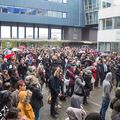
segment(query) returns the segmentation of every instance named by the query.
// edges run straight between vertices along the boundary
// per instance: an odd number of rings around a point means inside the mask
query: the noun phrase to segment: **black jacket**
[[[38,108],[39,110],[42,106],[42,102],[43,96],[40,91],[40,87],[36,86],[30,86],[29,90],[30,89],[32,91],[31,104],[33,108]]]
[[[49,80],[49,86],[50,92],[54,94],[54,95],[58,95],[59,91],[59,78],[56,77],[52,75]]]

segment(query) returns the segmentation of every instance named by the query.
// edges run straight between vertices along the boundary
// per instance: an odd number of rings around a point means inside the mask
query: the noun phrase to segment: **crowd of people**
[[[112,109],[111,120],[120,120],[120,88],[119,90],[120,84],[120,60],[119,53],[114,52],[107,54],[101,53],[95,50],[88,48],[66,47],[56,48],[49,48],[51,47],[44,48],[25,48],[21,50],[16,48],[16,51],[8,50],[12,51],[7,54],[2,53],[0,60],[0,120],[40,120],[41,117],[40,112],[41,107],[44,107],[43,97],[44,97],[42,90],[46,89],[49,93],[50,116],[56,119],[59,112],[56,110],[60,108],[60,100],[65,100],[70,95],[70,106],[66,110],[68,117],[66,120],[105,120],[105,115],[110,103],[110,108]],[[97,88],[102,87],[103,93],[101,96],[102,101],[101,108],[99,113],[94,112],[87,114],[83,106],[88,104],[88,98],[91,92],[95,87]],[[115,97],[111,100],[111,92],[114,86],[117,88],[115,93]]]

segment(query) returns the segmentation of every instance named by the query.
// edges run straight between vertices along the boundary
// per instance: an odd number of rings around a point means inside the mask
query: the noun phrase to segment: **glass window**
[[[120,17],[116,17],[115,20],[114,24],[115,23],[114,29],[115,28],[116,29],[120,29]]]
[[[15,27],[12,26],[12,38],[17,38],[17,27],[13,26]]]
[[[62,18],[62,12],[57,12],[58,16],[57,14],[58,18]]]
[[[86,24],[89,24],[89,15],[90,14],[86,13]]]
[[[2,13],[2,7],[0,5],[0,13]]]
[[[112,29],[112,18],[107,18],[106,21],[106,29]]]
[[[26,38],[33,38],[33,28],[31,27],[26,27]]]
[[[63,18],[67,18],[67,13],[63,13]]]
[[[57,17],[57,12],[55,11],[52,12],[52,17]]]
[[[10,38],[10,26],[1,26],[1,38]]]
[[[42,39],[48,39],[48,28],[39,28],[39,38]]]
[[[35,28],[35,39],[38,39],[38,28]]]
[[[25,31],[24,27],[19,27],[19,38],[24,38]]]
[[[92,23],[92,13],[90,13],[89,16],[89,21],[91,25]]]
[[[105,30],[106,28],[106,23],[104,18],[102,21],[102,29]]]
[[[8,11],[7,6],[6,8],[2,8],[2,12],[4,13],[8,13]]]
[[[51,39],[60,40],[61,40],[61,29],[52,29],[51,32]]]
[[[62,3],[62,0],[58,0],[58,3]]]
[[[67,0],[63,0],[63,3],[67,3]]]
[[[41,16],[42,16],[42,11],[41,10],[37,10],[37,14]]]
[[[48,15],[49,17],[53,17],[53,12],[52,11],[48,11]]]
[[[1,26],[1,38],[10,38],[10,26]]]
[[[87,1],[89,2],[89,9],[93,8],[92,7],[92,0]]]

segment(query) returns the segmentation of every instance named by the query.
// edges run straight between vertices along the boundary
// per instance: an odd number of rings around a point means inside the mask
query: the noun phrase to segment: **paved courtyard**
[[[95,88],[91,93],[90,97],[88,101],[89,104],[85,105],[87,106],[83,106],[85,110],[87,113],[92,112],[99,112],[100,108],[101,102],[102,88]],[[41,108],[41,120],[53,120],[53,118],[51,118],[50,113],[50,106],[51,105],[47,104],[47,99],[48,93],[46,88],[43,89],[44,99],[44,107]],[[65,102],[62,102],[62,108],[59,112],[59,114],[57,120],[65,120],[67,117],[66,110],[68,106],[69,108],[70,104],[70,98],[69,96]],[[110,120],[110,117],[111,111],[112,110],[108,109],[106,117],[106,120]],[[113,97],[114,93],[115,89],[113,89],[112,94]]]

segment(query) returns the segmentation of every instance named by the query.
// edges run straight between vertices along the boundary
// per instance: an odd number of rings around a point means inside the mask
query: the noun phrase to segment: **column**
[[[2,45],[1,34],[1,21],[0,23],[0,49],[2,49]]]
[[[52,27],[48,26],[48,39],[51,39],[51,28]]]
[[[10,38],[12,38],[12,24],[10,27]]]
[[[24,37],[26,40],[26,25],[24,28]]]
[[[17,23],[17,39],[19,39],[19,25]]]
[[[37,37],[39,40],[39,28],[38,26],[38,32]]]
[[[61,28],[61,40],[64,40],[64,28]]]
[[[35,25],[33,25],[33,39],[35,39]]]
[[[1,38],[1,21],[0,23],[0,40]]]

